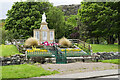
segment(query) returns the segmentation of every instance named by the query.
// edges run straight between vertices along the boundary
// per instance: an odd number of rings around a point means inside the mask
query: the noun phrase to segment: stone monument
[[[45,12],[42,16],[42,22],[46,22],[46,17]]]
[[[42,16],[42,20],[41,24],[40,29],[35,29],[33,30],[34,38],[36,38],[36,39],[40,41],[38,42],[43,42],[48,41],[49,42],[53,42],[53,41],[55,37],[54,32],[56,30],[52,29],[49,29],[47,25],[48,23],[46,21],[46,17],[45,13],[44,12]]]

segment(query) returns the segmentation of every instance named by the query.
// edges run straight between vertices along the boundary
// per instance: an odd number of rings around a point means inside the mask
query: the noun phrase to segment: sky
[[[8,16],[6,16],[8,10],[12,9],[11,8],[14,3],[15,2],[19,1],[18,2],[21,0],[0,0],[0,19],[4,19]],[[66,5],[77,4],[81,4],[79,3],[83,0],[49,0],[49,2],[53,3],[54,6],[62,5]],[[24,1],[25,0],[23,0],[23,1]]]

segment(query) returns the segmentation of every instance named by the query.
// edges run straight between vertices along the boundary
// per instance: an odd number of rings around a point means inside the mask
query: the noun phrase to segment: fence
[[[44,57],[55,57],[56,59],[56,63],[58,64],[62,64],[67,63],[67,57],[84,57],[91,56],[91,54],[87,53],[80,49],[72,49],[74,50],[64,49],[65,50],[58,48],[60,49],[57,48],[56,50],[54,47],[50,46],[46,46],[46,50],[41,49],[37,50],[27,50],[26,53],[26,58],[29,57],[27,58],[32,57],[36,57],[34,56],[41,57],[39,56]]]
[[[68,51],[66,48],[63,52],[61,49],[58,49],[58,51],[54,50],[55,51],[45,50],[41,50],[41,49],[37,51],[35,50],[28,50],[26,51],[26,55],[31,56],[41,56],[48,57],[52,57],[56,56],[60,54],[61,55],[65,55],[67,57],[74,57],[87,56],[92,55],[88,53],[87,53],[82,50],[76,51],[78,50],[74,51],[70,51],[72,50]]]

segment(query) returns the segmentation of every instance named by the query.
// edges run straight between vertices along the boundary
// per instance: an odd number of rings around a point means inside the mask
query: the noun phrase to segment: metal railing
[[[92,53],[92,49],[91,45],[85,42],[78,39],[67,39],[73,43],[76,43],[80,45],[78,46],[87,52]],[[55,39],[55,42],[58,42],[59,40],[60,39]]]

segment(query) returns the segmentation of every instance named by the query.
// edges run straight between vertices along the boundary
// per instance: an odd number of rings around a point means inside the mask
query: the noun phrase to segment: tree
[[[15,39],[15,36],[19,36],[20,35],[11,31],[6,30],[6,36],[5,36],[7,41],[9,41],[12,45],[14,41],[13,39]]]
[[[114,26],[113,32],[114,30],[116,37],[117,35],[118,41],[119,46],[120,44],[120,26],[119,28],[120,20],[120,14],[118,14],[116,17],[115,21],[116,23]],[[112,8],[113,10],[117,10],[118,12],[119,13],[120,13],[120,1],[118,2],[113,2],[115,3],[111,2],[107,3],[106,6],[108,6]]]
[[[67,18],[66,22],[67,20],[67,23],[71,24],[74,28],[75,27],[77,26],[77,22],[78,16],[76,15],[72,15],[65,17]]]
[[[5,44],[6,36],[6,32],[3,27],[5,23],[5,19],[1,19],[0,22],[0,44]]]
[[[48,26],[50,29],[55,29],[55,35],[56,39],[58,39],[64,36],[65,29],[64,22],[65,22],[64,19],[64,14],[61,9],[54,7],[50,8],[50,9],[46,15],[47,15],[47,22],[49,23]]]
[[[114,35],[117,33],[115,32],[116,26],[117,26],[119,21],[115,18],[117,18],[119,14],[118,15],[118,10],[115,9],[117,8],[114,9],[108,5],[110,3],[106,2],[98,2],[100,3],[94,2],[82,2],[81,7],[81,9],[80,9],[78,14],[81,22],[85,24],[87,27],[86,26],[86,31],[89,33],[86,35],[90,37],[88,38],[96,38],[98,45],[99,43],[99,38],[101,38],[101,37],[105,39],[106,39],[109,44],[113,44],[115,40]],[[114,4],[113,2],[112,4]]]
[[[0,28],[0,34],[1,32],[0,37],[0,44],[5,44],[6,36],[6,31],[2,28]]]
[[[74,29],[77,25],[77,15],[71,15],[69,16],[65,16],[65,25],[64,23],[65,27],[65,31],[64,36],[67,38],[75,38],[77,37],[73,37],[72,33],[73,35],[75,31]]]
[[[5,42],[6,40],[12,43],[13,44],[14,35],[15,36],[17,35],[12,32],[7,30],[4,30],[4,28],[0,28],[0,32],[1,32],[0,36],[1,40],[0,38],[0,44],[5,44]]]
[[[8,10],[7,15],[8,16],[5,22],[5,30],[7,30],[14,33],[14,38],[17,39],[21,39],[19,38],[25,39],[29,37],[33,36],[33,29],[38,29],[40,27],[41,19],[43,12],[48,12],[50,7],[52,7],[52,4],[48,2],[15,2],[10,10]]]
[[[76,27],[72,25],[74,24],[72,24],[67,21],[65,21],[65,27],[64,32],[65,30],[64,35],[67,39],[68,38],[74,38],[74,37],[70,35],[75,32],[74,27]]]

